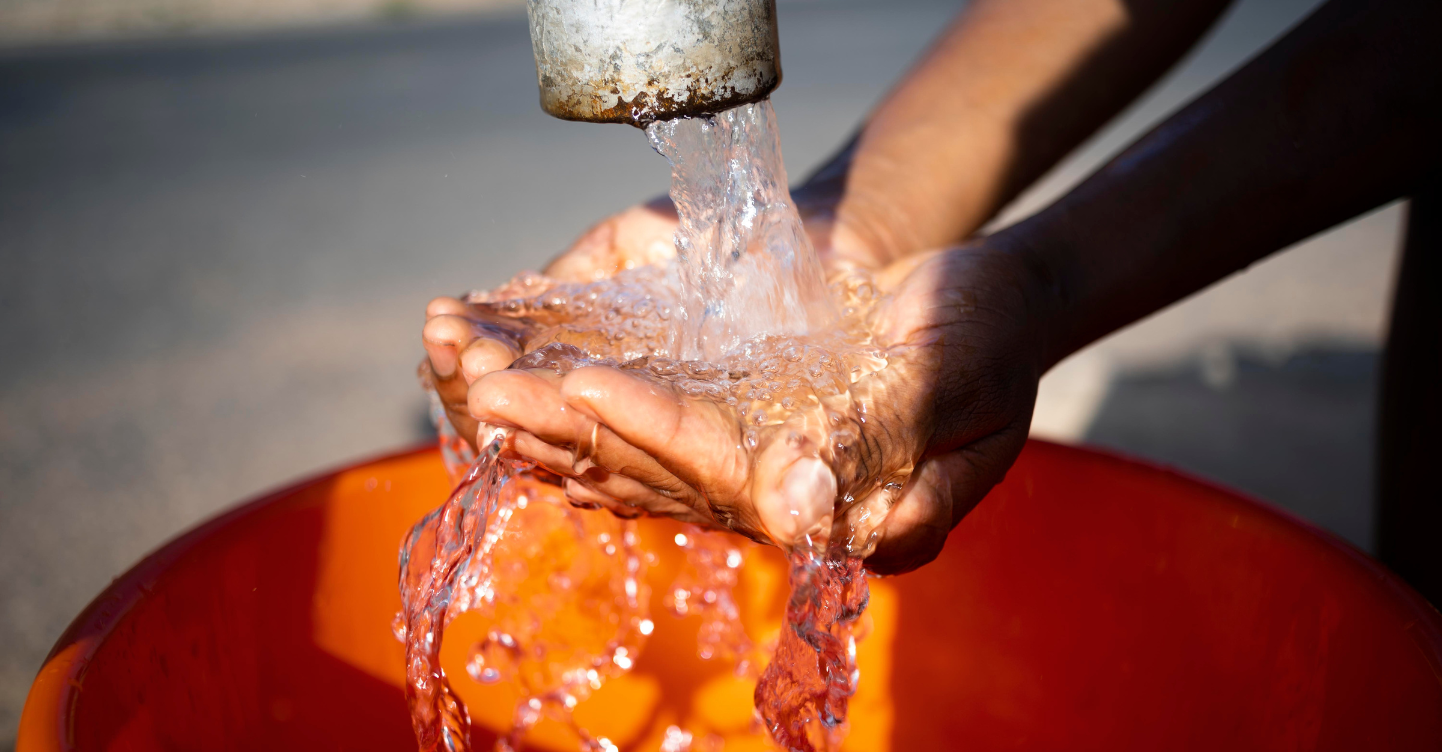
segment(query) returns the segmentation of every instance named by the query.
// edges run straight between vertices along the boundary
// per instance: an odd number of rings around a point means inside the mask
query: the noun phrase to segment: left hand
[[[1041,366],[1042,327],[1051,308],[1044,286],[1023,256],[982,243],[912,258],[883,270],[877,280],[892,297],[879,314],[878,340],[889,349],[890,365],[852,385],[869,409],[851,460],[834,469],[821,460],[820,448],[830,438],[801,422],[777,432],[769,443],[749,453],[742,448],[740,420],[725,403],[689,398],[668,384],[609,367],[586,367],[561,377],[548,370],[494,370],[476,381],[468,392],[469,415],[480,422],[514,429],[510,450],[565,477],[569,496],[629,516],[642,512],[724,527],[786,544],[816,524],[843,523],[829,518],[839,489],[889,495],[881,503],[890,509],[867,563],[874,572],[903,572],[935,558],[951,528],[1002,478],[1026,439]]]

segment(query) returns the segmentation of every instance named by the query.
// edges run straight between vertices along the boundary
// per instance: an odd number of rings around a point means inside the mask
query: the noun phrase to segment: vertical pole
[[[1434,605],[1442,604],[1442,182],[1434,180],[1412,198],[1408,213],[1403,257],[1396,286],[1391,323],[1383,363],[1378,430],[1376,533],[1379,557]]]

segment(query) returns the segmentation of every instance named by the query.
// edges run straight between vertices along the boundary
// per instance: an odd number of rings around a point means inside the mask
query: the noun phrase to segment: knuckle
[[[428,319],[441,315],[458,313],[464,310],[465,304],[456,298],[449,296],[438,296],[427,302],[426,309],[426,314]]]
[[[472,384],[467,391],[467,403],[471,414],[479,418],[498,415],[506,410],[511,402],[510,390],[515,386],[513,375],[522,375],[518,372],[498,371],[490,374]]]
[[[427,321],[423,328],[423,336],[426,340],[436,344],[454,345],[470,339],[473,335],[470,322],[458,316],[446,314],[434,317]]]

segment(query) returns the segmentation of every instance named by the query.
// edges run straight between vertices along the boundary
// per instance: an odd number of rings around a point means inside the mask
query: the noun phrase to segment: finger
[[[512,435],[509,451],[522,459],[539,464],[552,473],[585,483],[589,488],[610,498],[620,505],[621,501],[601,487],[602,482],[611,483],[612,479],[621,478],[599,467],[592,467],[577,471],[572,450],[545,442],[529,432],[517,430]]]
[[[617,218],[611,217],[590,228],[572,245],[571,249],[552,261],[543,271],[546,276],[565,281],[588,282],[613,274],[617,269]]]
[[[423,329],[422,340],[434,374],[443,382],[454,378],[459,361],[460,350],[470,344],[478,335],[476,322],[459,315],[449,314],[441,314],[428,319]]]
[[[435,298],[428,302],[426,309],[426,320],[442,315],[468,316],[470,308],[466,303],[455,297],[442,296]]]
[[[676,516],[692,508],[680,499],[693,499],[697,495],[644,453],[626,443],[603,426],[592,422],[589,436],[583,431],[580,437],[556,435],[543,439],[529,433],[518,433],[514,445],[518,454],[540,463],[560,475],[583,478],[592,487],[633,504],[643,505],[650,514]]]
[[[648,515],[669,517],[682,521],[708,525],[714,522],[709,514],[698,511],[691,506],[676,500],[635,479],[622,474],[602,471],[598,468],[591,468],[574,480],[625,504],[641,509]]]
[[[715,404],[685,399],[667,386],[633,376],[611,367],[591,366],[572,372],[561,383],[561,393],[567,403],[602,424],[627,444],[654,459],[659,466],[688,486],[695,488],[712,488],[721,496],[737,496],[747,475],[747,459],[738,439],[734,420],[727,420]]]
[[[495,374],[482,381],[489,385],[502,384],[502,389],[516,383],[515,393],[502,402],[494,395],[478,395],[485,403],[486,421],[491,417],[519,427],[534,435],[536,442],[519,442],[534,458],[564,475],[579,475],[591,468],[606,472],[609,494],[643,506],[648,512],[692,520],[699,511],[703,522],[714,523],[705,503],[695,490],[645,452],[564,399],[572,375],[561,380],[561,390],[540,390],[519,376]],[[644,404],[629,404],[624,410],[646,411]],[[595,484],[602,480],[593,474],[589,480]],[[608,370],[629,380],[618,371]],[[505,371],[510,374],[523,371]]]
[[[509,448],[516,455],[526,460],[537,463],[554,474],[565,476],[575,475],[574,466],[574,456],[571,450],[547,443],[528,431],[514,431]]]
[[[583,432],[589,433],[591,421],[588,417],[570,408],[561,397],[556,385],[557,377],[545,370],[506,369],[486,374],[472,384],[468,392],[468,408],[471,415],[484,423],[507,426],[529,432],[543,441],[558,445],[567,445]]]
[[[962,448],[924,461],[883,523],[874,553],[865,559],[867,568],[879,574],[894,574],[909,571],[928,563],[939,555],[951,530],[969,513],[1004,476],[1025,443],[1027,431],[1025,426],[1012,425]]]
[[[469,386],[487,373],[507,369],[521,354],[520,349],[511,342],[484,336],[475,339],[459,353],[460,370],[465,384]]]
[[[682,508],[705,511],[705,503],[694,490],[663,467],[656,460],[569,404],[547,379],[555,379],[548,371],[505,370],[486,375],[473,386],[471,392],[471,414],[484,422],[515,427],[526,433],[517,435],[515,446],[517,452],[540,463],[560,475],[577,476],[593,468],[610,476],[631,479],[635,484],[612,481],[617,486],[612,491],[656,514],[685,517]],[[703,519],[712,521],[708,513]]]
[[[778,437],[762,450],[757,459],[752,485],[752,495],[756,514],[764,530],[777,545],[788,546],[800,543],[805,536],[812,536],[812,543],[823,543],[819,535],[830,530],[838,487],[836,478],[830,467],[820,458],[817,442],[795,430]]]
[[[567,479],[562,486],[569,502],[574,506],[591,509],[605,509],[620,517],[627,519],[633,519],[644,514],[641,510],[630,507],[607,495],[596,491],[573,479]]]
[[[894,574],[909,571],[933,560],[941,552],[951,528],[952,509],[951,474],[965,472],[960,466],[969,460],[959,452],[927,460],[918,467],[887,514],[878,531],[873,552],[865,559],[868,570],[881,574]]]
[[[674,207],[665,197],[641,206],[633,207],[607,219],[592,227],[575,242],[570,249],[552,262],[544,271],[547,276],[567,281],[588,282],[613,275],[625,269],[662,262],[675,256],[674,235],[677,223]]]
[[[422,338],[427,354],[425,369],[429,373],[426,378],[439,397],[448,419],[459,435],[471,442],[478,428],[466,409],[466,380],[455,378],[459,350],[475,340],[479,326],[476,322],[454,311],[465,312],[465,304],[453,298],[437,298],[427,305],[428,319],[423,329]]]

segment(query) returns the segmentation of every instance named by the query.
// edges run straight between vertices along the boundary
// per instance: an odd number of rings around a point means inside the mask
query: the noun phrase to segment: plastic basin
[[[862,688],[855,699],[848,749],[1343,750],[1442,750],[1442,617],[1381,565],[1336,539],[1254,501],[1178,474],[1097,452],[1032,441],[1004,482],[956,529],[938,561],[907,576],[873,581],[872,633],[861,645]],[[332,472],[244,505],[177,538],[113,582],[63,634],[32,686],[22,717],[17,750],[398,750],[415,748],[401,689],[402,650],[388,629],[397,607],[396,550],[404,530],[448,492],[438,454],[426,448]],[[760,747],[749,737],[749,689],[722,666],[695,657],[695,619],[674,619],[659,604],[680,555],[664,544],[676,529],[666,521],[645,521],[642,533],[661,556],[651,575],[656,631],[632,673],[606,686],[577,710],[581,720],[629,749],[657,750],[667,725],[721,735],[728,751]],[[461,618],[448,636],[445,663],[476,719],[477,750],[511,714],[509,690],[470,683],[459,666],[474,626]],[[740,600],[749,625],[775,626],[785,594],[776,556],[760,549],[748,558]],[[558,727],[538,729],[532,748],[568,749],[567,735]]]

